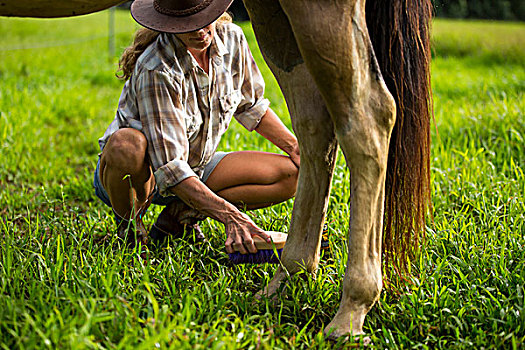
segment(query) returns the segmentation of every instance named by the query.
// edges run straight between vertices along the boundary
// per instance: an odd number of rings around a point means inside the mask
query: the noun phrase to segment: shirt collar
[[[166,47],[169,53],[174,61],[180,61],[181,65],[185,70],[187,68],[192,69],[198,65],[196,61],[187,50],[181,40],[177,38],[176,34],[163,34],[166,35],[168,45]]]

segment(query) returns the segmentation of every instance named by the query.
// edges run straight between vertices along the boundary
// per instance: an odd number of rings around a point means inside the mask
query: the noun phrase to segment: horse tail
[[[406,271],[409,261],[425,236],[425,227],[427,216],[431,215],[430,182],[430,119],[433,115],[430,76],[430,31],[432,12],[431,0],[367,0],[365,10],[368,29],[374,50],[384,79],[389,90],[396,100],[397,116],[390,141],[386,180],[383,246],[386,268],[391,261],[395,269]]]

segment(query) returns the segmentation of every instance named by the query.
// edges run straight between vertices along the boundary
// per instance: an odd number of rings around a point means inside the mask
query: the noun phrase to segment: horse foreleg
[[[332,122],[321,95],[312,77],[303,61],[288,21],[278,2],[253,0],[246,3],[259,44],[267,62],[277,79],[287,102],[291,115],[293,127],[300,145],[301,162],[297,192],[295,199],[288,239],[282,255],[282,267],[278,268],[273,278],[263,293],[267,295],[273,295],[288,274],[293,274],[302,269],[314,273],[318,266],[322,226],[328,202],[331,181],[337,153],[337,146]]]
[[[382,225],[384,201],[384,188],[389,138],[395,119],[395,104],[385,85],[376,62],[366,27],[363,0],[337,0],[333,1],[301,0],[280,0],[281,5],[288,17],[301,53],[325,101],[335,127],[336,136],[350,169],[351,179],[351,198],[350,227],[348,241],[348,257],[341,302],[338,312],[325,330],[334,337],[350,334],[361,334],[365,316],[379,296],[382,287],[381,260]]]
[[[280,71],[276,75],[288,104],[292,119],[293,128],[298,138],[300,147],[301,159],[297,192],[295,198],[288,238],[281,257],[282,265],[286,270],[280,266],[265,291],[269,295],[273,294],[287,274],[294,274],[302,269],[314,274],[319,264],[321,233],[329,198],[330,186],[337,154],[337,145],[332,122],[319,92],[305,65],[301,64],[292,71],[287,73]]]

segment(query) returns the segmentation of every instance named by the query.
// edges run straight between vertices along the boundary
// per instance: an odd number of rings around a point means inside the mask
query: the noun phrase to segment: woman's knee
[[[106,166],[117,167],[127,172],[139,171],[143,169],[145,163],[145,159],[147,147],[147,141],[144,135],[138,130],[130,128],[123,128],[113,134],[104,148],[102,159]]]

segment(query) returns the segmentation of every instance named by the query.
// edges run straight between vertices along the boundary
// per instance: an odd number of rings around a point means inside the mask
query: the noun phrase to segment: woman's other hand
[[[299,168],[300,164],[300,153],[297,139],[283,123],[271,108],[268,109],[255,130],[261,135],[271,142],[280,149],[287,153],[294,164]]]
[[[296,168],[300,168],[300,154],[299,145],[296,143],[295,145],[288,154],[293,163],[298,167]]]

